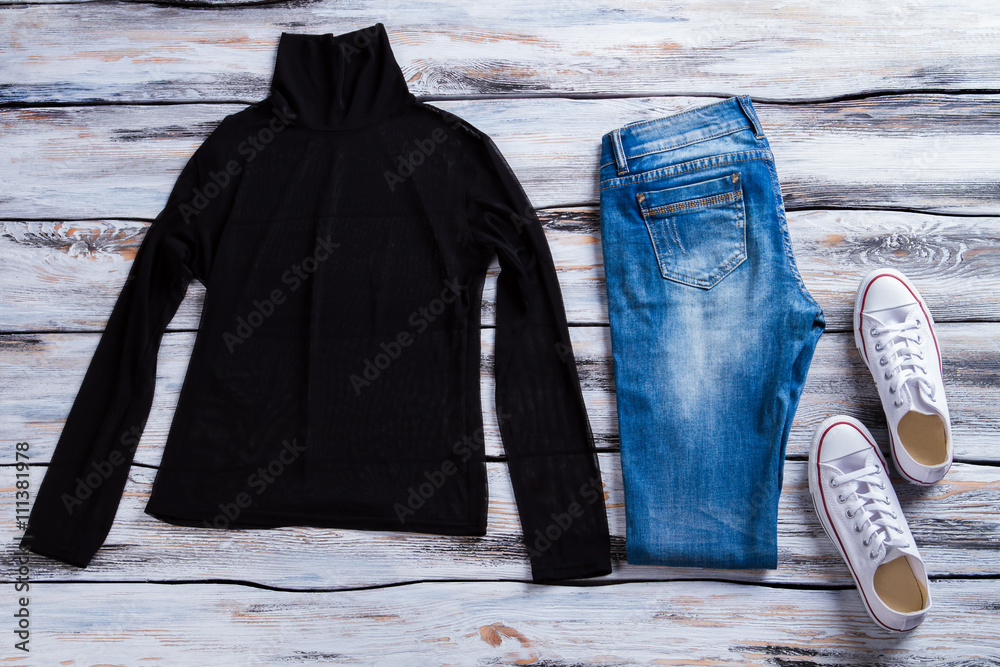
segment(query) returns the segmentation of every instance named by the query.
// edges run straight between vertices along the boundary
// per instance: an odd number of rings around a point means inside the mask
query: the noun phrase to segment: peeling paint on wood
[[[143,2],[47,5],[31,0],[15,0],[25,5],[2,8],[6,21],[0,22],[0,43],[10,45],[5,69],[8,85],[0,100],[65,101],[96,100],[211,100],[261,97],[268,84],[274,49],[281,31],[341,33],[384,21],[402,70],[416,94],[453,95],[527,93],[643,95],[745,93],[767,98],[806,99],[876,90],[1000,89],[996,41],[1000,18],[972,0],[912,0],[902,3],[802,3],[798,5],[735,2],[641,3],[622,7],[579,1],[544,4],[522,1],[471,9],[461,0],[393,5],[391,11],[363,2],[328,4],[312,2],[257,7],[243,0],[166,0],[175,7]],[[185,4],[209,6],[185,11]],[[213,3],[237,5],[215,9]]]
[[[1000,214],[996,184],[1000,179],[1000,135],[993,122],[969,123],[967,118],[1000,116],[1000,95],[964,95],[953,99],[938,95],[881,97],[869,103],[883,123],[860,128],[844,103],[805,105],[755,104],[773,152],[787,208],[833,207],[919,209],[929,211]],[[64,107],[39,113],[36,109],[0,108],[0,153],[11,157],[11,163],[0,162],[0,175],[9,185],[0,196],[5,218],[153,218],[158,214],[183,165],[212,128],[227,115],[245,108],[243,104],[183,104],[179,105]],[[532,99],[440,101],[432,103],[465,119],[494,138],[522,183],[533,205],[539,208],[598,203],[597,169],[602,134],[628,122],[651,119],[715,101],[711,98],[673,98],[579,99]]]
[[[72,655],[81,664],[131,665],[155,662],[183,667],[294,664],[371,664],[393,666],[504,664],[619,666],[641,664],[676,665],[876,664],[895,667],[923,664],[994,664],[1000,649],[998,635],[986,630],[996,622],[995,612],[983,609],[1000,594],[997,581],[933,581],[934,608],[922,626],[902,638],[882,631],[869,620],[855,590],[802,590],[712,582],[647,582],[598,587],[541,586],[511,582],[422,583],[383,589],[331,592],[270,591],[225,584],[39,584],[33,590],[33,659],[53,664]],[[371,618],[367,611],[392,608],[394,619]],[[485,642],[480,628],[502,639]]]

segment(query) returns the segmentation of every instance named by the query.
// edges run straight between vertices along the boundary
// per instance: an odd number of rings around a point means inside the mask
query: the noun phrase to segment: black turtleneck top
[[[481,286],[494,256],[499,258],[494,369],[496,412],[534,581],[599,576],[611,572],[608,528],[602,486],[554,267],[542,228],[522,188],[492,140],[462,119],[414,100],[380,24],[341,35],[281,34],[270,97],[222,120],[185,165],[164,208],[147,230],[70,413],[33,505],[22,546],[70,564],[86,568],[110,530],[150,408],[160,339],[193,278],[205,284],[206,294],[197,336],[146,512],[171,524],[235,529],[295,525],[485,536],[488,503],[480,390]]]

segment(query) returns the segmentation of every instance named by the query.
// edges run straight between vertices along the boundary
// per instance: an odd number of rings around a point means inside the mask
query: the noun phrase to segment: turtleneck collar
[[[364,126],[398,113],[415,102],[392,52],[383,23],[343,34],[302,34],[282,33],[278,46],[270,97],[274,106],[302,126],[323,130],[345,130]]]

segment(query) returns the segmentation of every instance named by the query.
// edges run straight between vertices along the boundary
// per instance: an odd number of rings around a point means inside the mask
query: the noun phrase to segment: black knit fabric
[[[192,278],[205,284],[206,296],[193,351],[146,512],[172,524],[225,528],[297,525],[464,535],[486,535],[488,500],[480,386],[481,287],[493,256],[499,257],[494,370],[498,421],[534,581],[609,574],[609,538],[603,491],[554,267],[540,223],[518,181],[491,139],[465,121],[413,98],[381,25],[339,35],[281,35],[270,97],[224,119],[187,162],[163,210],[148,229],[80,389],[34,502],[23,544],[38,553],[85,568],[109,533],[152,401],[159,343]]]

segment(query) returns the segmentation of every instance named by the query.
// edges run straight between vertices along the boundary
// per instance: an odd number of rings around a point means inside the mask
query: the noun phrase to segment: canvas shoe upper
[[[952,464],[953,450],[950,419],[942,377],[941,357],[932,317],[917,290],[901,273],[892,269],[879,269],[870,273],[862,280],[857,292],[854,311],[854,334],[856,345],[876,384],[888,425],[892,455],[898,471],[906,480],[923,485],[932,484],[944,477]]]
[[[860,422],[848,416],[834,416],[823,422],[814,435],[809,458],[809,488],[816,511],[822,525],[848,566],[871,618],[885,629],[896,632],[910,631],[921,623],[931,606],[929,583],[924,565],[888,477],[885,463],[870,433]]]

